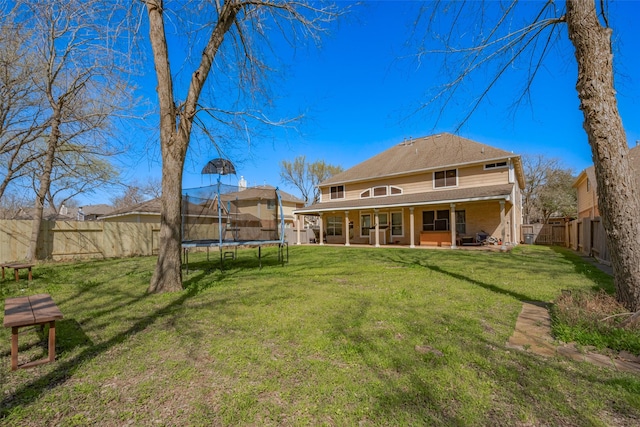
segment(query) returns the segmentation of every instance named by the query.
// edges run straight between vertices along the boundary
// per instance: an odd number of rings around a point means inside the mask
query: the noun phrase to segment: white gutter
[[[318,212],[329,212],[351,210],[359,210],[382,209],[403,207],[420,206],[437,205],[442,204],[459,203],[483,201],[500,200],[511,201],[512,197],[511,195],[502,195],[498,196],[492,196],[476,197],[461,199],[455,199],[441,200],[429,202],[400,203],[396,204],[374,205],[337,207],[329,208],[324,208],[304,211],[294,210],[293,215],[301,214],[301,215]]]

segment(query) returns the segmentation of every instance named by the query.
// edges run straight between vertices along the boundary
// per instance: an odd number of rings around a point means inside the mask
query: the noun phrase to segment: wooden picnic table
[[[2,279],[6,278],[5,277],[5,268],[13,268],[14,270],[15,281],[18,282],[19,280],[19,269],[28,269],[28,280],[31,281],[32,279],[32,268],[35,264],[31,263],[15,262],[10,262],[1,264],[0,265],[2,272]]]
[[[11,344],[11,369],[15,370],[19,368],[27,368],[54,361],[55,359],[55,321],[63,318],[63,315],[49,294],[36,294],[38,295],[10,298],[5,299],[4,327],[11,327],[12,331]],[[18,331],[20,327],[35,326],[39,325],[43,331],[45,324],[49,324],[48,345],[48,357],[40,360],[18,365]]]

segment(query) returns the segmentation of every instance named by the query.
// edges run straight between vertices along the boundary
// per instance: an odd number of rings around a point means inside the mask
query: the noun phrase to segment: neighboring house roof
[[[323,202],[315,204],[305,208],[297,209],[295,213],[315,212],[332,211],[338,209],[354,208],[363,209],[390,207],[412,206],[418,204],[439,204],[453,202],[474,201],[500,199],[508,199],[512,191],[514,184],[503,184],[499,185],[466,188],[459,188],[448,190],[444,190],[393,196],[389,197]]]
[[[110,214],[99,217],[102,219],[130,215],[155,215],[159,216],[161,212],[161,198],[155,198],[150,200],[131,206],[121,208],[113,211]],[[217,208],[213,209],[207,206],[205,206],[189,203],[188,212],[192,212],[194,216],[210,216],[217,217]]]
[[[95,205],[86,205],[78,207],[63,207],[63,208],[67,215],[75,219],[80,220],[91,220],[95,219],[99,216],[107,215],[116,209],[113,206],[105,204],[97,204]]]
[[[275,197],[275,193],[276,187],[268,185],[260,185],[262,186],[249,187],[236,192],[228,193],[222,195],[222,200],[232,200],[236,199],[241,200],[249,200],[270,199]],[[289,202],[304,205],[304,201],[297,197],[282,190],[279,190],[281,198],[283,202]]]
[[[58,213],[54,210],[50,208],[43,208],[43,220],[55,221],[53,220],[68,221],[75,220],[75,218],[68,215],[63,215]],[[12,219],[21,220],[33,220],[35,216],[35,208],[21,208]]]
[[[132,215],[160,215],[161,209],[160,198],[155,198],[138,204],[137,205],[129,206],[114,210],[106,215],[101,215],[98,219],[110,218],[119,216]]]
[[[133,206],[126,207],[115,210],[106,215],[100,216],[100,219],[110,218],[128,215],[160,215],[161,209],[161,198],[157,198],[137,204]],[[275,187],[264,185],[263,186],[251,187],[241,191],[221,195],[223,200],[248,200],[271,199],[275,199]],[[218,217],[217,204],[208,207],[197,204],[190,203],[187,208],[187,212],[192,212],[192,215],[199,216],[207,216]],[[302,200],[290,194],[280,190],[281,197],[284,202],[290,202],[302,205],[305,203]],[[249,221],[257,218],[249,215],[240,219]]]
[[[355,166],[324,181],[319,185],[324,186],[332,184],[369,180],[384,177],[411,174],[446,167],[454,167],[510,158],[515,161],[518,182],[521,188],[524,188],[525,181],[521,163],[520,156],[515,154],[448,133],[443,133],[416,139],[406,140],[371,158]]]
[[[637,145],[629,150],[629,163],[632,169],[635,173],[637,188],[640,189],[640,146]],[[577,188],[586,177],[589,181],[591,189],[597,193],[597,183],[594,166],[590,166],[582,171],[575,180],[572,186]]]
[[[103,204],[99,204],[95,205],[88,205],[82,206],[75,210],[81,209],[85,215],[105,215],[115,210],[114,206]]]

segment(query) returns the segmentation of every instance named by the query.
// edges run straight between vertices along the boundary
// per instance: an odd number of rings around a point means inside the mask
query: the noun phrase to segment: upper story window
[[[484,168],[485,170],[492,169],[500,168],[504,168],[508,167],[508,165],[507,161],[500,161],[502,162],[498,162],[486,164],[485,163]]]
[[[365,190],[360,193],[360,198],[383,197],[389,195],[398,195],[403,194],[402,188],[394,186],[379,186],[371,188]]]
[[[374,187],[373,190],[373,195],[374,197],[385,196],[387,195],[387,187],[385,186],[380,186],[378,187]]]
[[[450,170],[440,171],[434,172],[434,188],[452,187],[457,186],[457,169],[451,169]]]
[[[590,181],[587,177],[586,184],[586,191],[589,192],[590,192]]]
[[[271,199],[269,200],[267,200],[267,209],[271,210],[276,208],[276,201]]]
[[[339,186],[334,186],[330,187],[330,198],[331,200],[338,199],[342,199],[345,197],[344,190],[344,185],[337,185]]]

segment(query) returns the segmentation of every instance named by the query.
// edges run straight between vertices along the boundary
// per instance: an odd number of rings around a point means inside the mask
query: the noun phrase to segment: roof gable
[[[350,182],[380,178],[389,176],[414,173],[427,170],[459,165],[485,162],[493,160],[520,157],[509,152],[448,133],[443,133],[421,138],[408,140],[394,146],[347,170],[328,179],[320,184],[321,186],[337,183]]]

